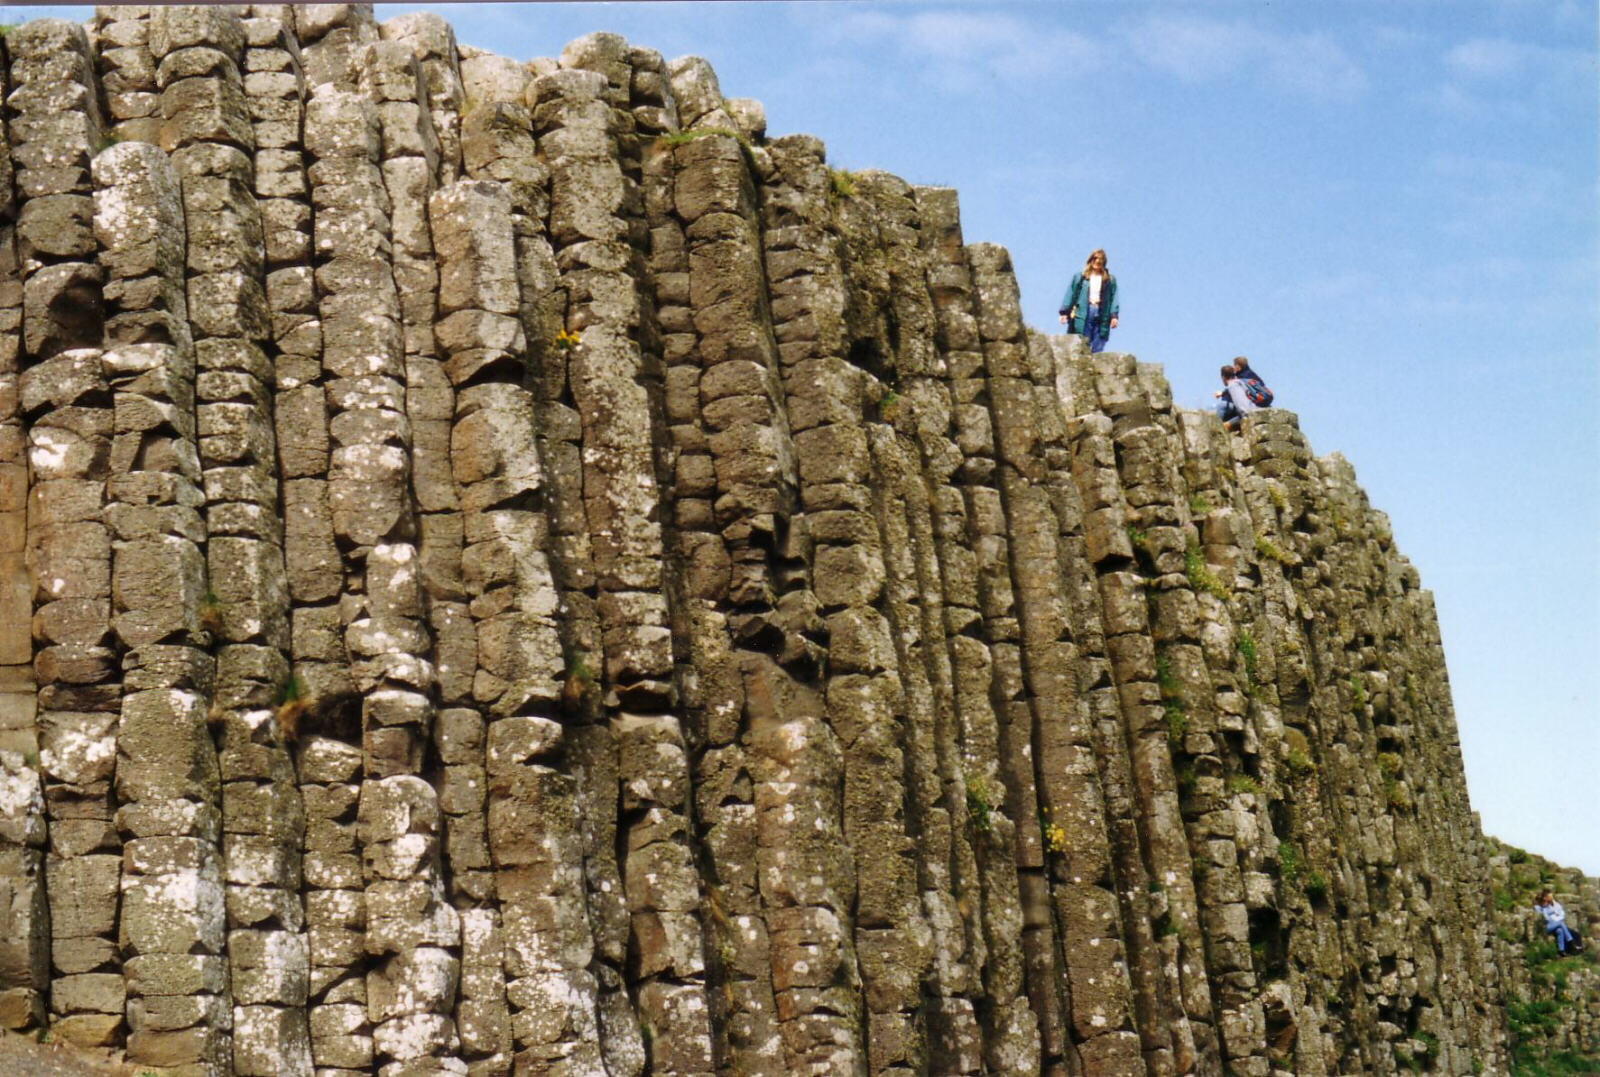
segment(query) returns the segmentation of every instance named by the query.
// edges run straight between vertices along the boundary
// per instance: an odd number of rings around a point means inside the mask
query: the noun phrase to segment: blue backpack
[[[1250,401],[1258,407],[1270,407],[1273,401],[1273,393],[1253,371],[1247,369],[1238,376],[1243,383],[1245,394]]]

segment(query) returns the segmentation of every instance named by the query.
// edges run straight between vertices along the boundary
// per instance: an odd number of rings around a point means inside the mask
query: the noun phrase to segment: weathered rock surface
[[[437,15],[376,20],[365,5],[101,8],[89,27],[39,19],[4,37],[5,140],[0,188],[0,1025],[121,1052],[142,1073],[336,1076],[449,1074],[1469,1074],[1600,1048],[1595,966],[1540,950],[1527,890],[1546,882],[1594,937],[1600,885],[1484,839],[1469,805],[1432,601],[1340,457],[1314,457],[1290,411],[1261,411],[1231,437],[1209,416],[1175,410],[1159,367],[1026,330],[1007,252],[963,239],[954,191],[830,170],[818,139],[768,136],[759,102],[724,98],[711,66],[596,33],[525,64],[460,46]]]

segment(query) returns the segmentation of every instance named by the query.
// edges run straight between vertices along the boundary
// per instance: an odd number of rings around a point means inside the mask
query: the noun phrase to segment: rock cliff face
[[[40,19],[5,37],[5,150],[0,165],[0,1024],[124,1050],[131,1064],[171,1074],[1219,1074],[1505,1073],[1510,1067],[1506,1002],[1551,995],[1554,974],[1520,958],[1527,922],[1511,856],[1486,843],[1469,808],[1432,602],[1340,457],[1314,458],[1289,411],[1263,411],[1232,437],[1209,416],[1175,410],[1159,368],[1025,329],[1006,251],[963,242],[954,191],[830,170],[814,137],[767,138],[757,102],[723,99],[711,68],[596,34],[526,64],[464,48],[434,15],[376,22],[364,6],[101,9],[89,27]],[[1600,1025],[1585,968],[1539,1049],[1581,1051]],[[1594,882],[1562,875],[1578,910],[1600,907]]]

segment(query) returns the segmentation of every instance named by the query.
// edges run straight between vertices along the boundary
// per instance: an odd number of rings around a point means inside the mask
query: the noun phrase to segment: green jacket
[[[1069,330],[1072,334],[1085,335],[1088,312],[1088,287],[1083,272],[1075,274],[1058,310],[1064,316],[1071,310],[1073,315],[1070,321]],[[1101,300],[1098,311],[1098,319],[1103,332],[1109,332],[1110,320],[1119,315],[1116,277],[1107,273],[1101,288]]]

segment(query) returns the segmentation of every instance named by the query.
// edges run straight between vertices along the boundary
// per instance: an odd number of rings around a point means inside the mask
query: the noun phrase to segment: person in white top
[[[1088,257],[1083,270],[1075,274],[1059,308],[1060,323],[1069,326],[1069,333],[1086,336],[1092,354],[1104,351],[1111,330],[1119,324],[1118,288],[1116,279],[1107,269],[1107,257],[1104,249],[1095,249]]]
[[[1544,918],[1546,933],[1554,936],[1558,952],[1564,956],[1570,949],[1576,951],[1582,947],[1576,944],[1575,935],[1566,923],[1565,911],[1560,903],[1554,899],[1552,891],[1546,889],[1538,897],[1535,908]]]

